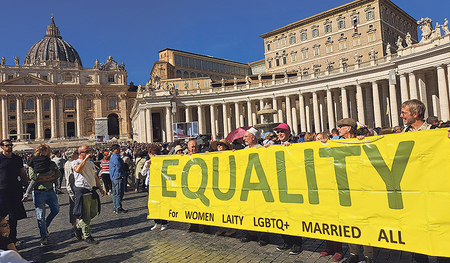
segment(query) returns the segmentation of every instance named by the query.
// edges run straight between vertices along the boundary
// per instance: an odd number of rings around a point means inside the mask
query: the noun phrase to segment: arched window
[[[197,75],[193,72],[191,72],[190,77],[191,78],[195,78],[196,76]]]
[[[44,101],[44,110],[49,110],[50,109],[50,105],[49,101],[45,100],[47,101]]]
[[[110,109],[116,109],[116,100],[114,99],[110,99]]]
[[[12,111],[16,110],[16,103],[14,102],[10,102],[10,110]]]
[[[197,76],[199,78],[203,77],[202,76],[201,73],[198,73]]]
[[[176,73],[176,78],[182,78],[182,72],[179,70],[177,70]]]
[[[73,104],[73,100],[71,99],[67,99],[66,103],[66,107],[69,109],[73,109],[74,108]]]
[[[28,99],[26,103],[26,109],[29,110],[33,110],[34,108],[34,103],[32,99]]]
[[[184,71],[183,74],[183,78],[189,78],[189,73],[186,71]]]

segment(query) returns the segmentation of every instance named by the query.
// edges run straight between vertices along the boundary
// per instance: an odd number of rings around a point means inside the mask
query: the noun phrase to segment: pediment
[[[26,74],[8,80],[0,83],[0,86],[9,85],[15,85],[26,86],[28,85],[33,86],[40,85],[45,86],[50,85],[54,85],[54,83],[47,81],[30,74]]]

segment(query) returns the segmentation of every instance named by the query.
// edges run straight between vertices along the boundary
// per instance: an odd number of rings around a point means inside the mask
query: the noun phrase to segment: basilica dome
[[[33,45],[28,51],[24,61],[24,66],[56,66],[69,67],[82,66],[81,60],[76,50],[67,42],[63,40],[61,36],[58,27],[54,24],[54,19],[52,16],[52,21],[50,25],[47,26],[46,34],[45,37]]]

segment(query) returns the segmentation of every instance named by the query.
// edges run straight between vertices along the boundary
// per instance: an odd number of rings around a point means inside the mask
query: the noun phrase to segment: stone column
[[[448,94],[447,83],[445,75],[445,71],[443,65],[439,65],[441,66],[437,66],[437,74],[438,82],[439,98],[440,112],[441,114],[440,119],[444,121],[444,122],[448,120],[449,120],[449,101]]]
[[[416,76],[415,75],[412,71],[410,74],[409,72],[409,83],[410,99],[418,99]]]
[[[284,123],[284,118],[282,106],[282,101],[278,99],[277,100],[277,105],[279,105],[278,112],[278,122],[280,123]]]
[[[292,107],[292,130],[295,135],[299,134],[298,133],[298,123],[296,107],[294,107],[296,106]],[[295,100],[294,103],[295,105]]]
[[[50,95],[50,107],[51,115],[50,113],[51,123],[51,139],[53,140],[57,138],[57,133],[56,116],[56,96],[54,95]]]
[[[278,114],[279,116],[278,111],[278,101],[276,97],[275,96],[272,98],[273,110],[274,110],[277,112],[273,114],[273,117],[274,123],[278,123],[279,121]]]
[[[391,125],[392,127],[395,126],[399,125],[399,118],[396,93],[396,88],[395,84],[389,84],[389,88],[390,106],[390,111],[392,123]]]
[[[165,107],[166,119],[166,141],[168,142],[172,142],[173,140],[173,132],[172,121],[171,106],[167,106]],[[199,130],[201,126],[200,123],[200,118],[199,120]],[[199,131],[199,132],[201,135],[203,131]],[[199,107],[201,107],[200,105]],[[200,110],[199,111],[200,113]]]
[[[253,109],[252,108],[252,104],[250,100],[250,98],[247,102],[247,126],[253,126],[252,119],[252,113]]]
[[[261,111],[264,107],[264,103],[263,99],[260,99],[260,109]],[[264,123],[264,117],[261,113],[260,118],[260,123]]]
[[[357,103],[358,121],[362,123],[368,125],[365,123],[364,104],[364,99],[363,92],[362,88],[360,84],[357,84],[356,87]]]
[[[235,122],[236,128],[239,128],[240,126],[240,114],[241,116],[240,108],[240,104],[239,102],[235,102],[234,104],[235,108]]]
[[[43,123],[42,104],[42,95],[36,95],[36,127],[37,135],[36,139],[38,140],[42,140],[44,139],[43,132]]]
[[[8,115],[8,102],[6,94],[1,96],[2,104],[2,137],[3,139],[7,139],[8,138],[9,130],[8,124],[9,120]]]
[[[58,95],[58,115],[59,123],[58,121],[59,127],[59,137],[65,137],[64,117],[64,99],[63,95]],[[100,114],[101,112],[101,103],[100,104]],[[57,137],[57,134],[55,134],[55,137]],[[101,100],[99,101],[101,102]]]
[[[186,106],[185,109],[186,122],[192,122],[192,120],[190,108],[189,106]]]
[[[321,132],[321,126],[319,110],[318,99],[317,92],[314,92],[312,93],[313,97],[313,104],[314,118],[315,132]]]
[[[242,103],[239,103],[239,108],[240,110],[239,115],[240,127],[241,127],[245,126],[244,117],[245,114],[244,109],[245,111],[244,106]]]
[[[146,110],[142,104],[139,108],[139,118],[136,122],[138,133],[139,142],[144,143],[148,143],[147,138],[146,131]]]
[[[223,126],[224,134],[224,138],[230,133],[228,123],[228,109],[226,103],[224,103],[222,104]]]
[[[217,140],[217,135],[216,124],[215,126],[216,119],[215,108],[216,108],[214,104],[212,104],[210,105],[210,109],[211,127],[211,132],[212,140]]]
[[[342,89],[341,87],[342,111],[342,118],[349,118],[349,111],[348,104],[347,91],[345,87],[343,87]]]
[[[102,95],[99,93],[94,93],[94,102],[95,112],[94,114],[95,118],[99,118],[103,117],[102,104]],[[62,137],[64,134],[65,133],[62,133]]]
[[[382,127],[381,114],[380,104],[379,95],[379,91],[378,84],[375,80],[373,83],[372,81],[372,85],[373,103],[373,110],[375,126],[374,128],[377,127]]]
[[[336,122],[341,119],[343,118],[342,115],[342,108],[339,101],[340,95],[339,89],[333,89],[332,93],[333,93],[334,100],[333,101],[333,108],[335,111],[335,120]]]
[[[305,128],[307,128],[306,123],[305,106],[303,94],[300,93],[299,96],[299,106],[300,124],[301,128],[300,132],[308,130]]]
[[[287,95],[286,97],[285,95],[285,100],[286,116],[286,122],[291,128],[292,126],[292,112],[291,103],[291,99],[289,95]]]
[[[353,89],[353,88],[349,90],[350,108],[350,118],[352,118],[355,120],[359,119],[358,118],[357,102],[356,95],[356,89]]]
[[[83,125],[82,125],[84,121],[82,117],[82,111],[83,113],[82,104],[82,100],[81,95],[77,95],[76,98],[76,120],[77,118],[76,133],[77,137],[80,138],[83,136]]]
[[[252,103],[252,125],[253,123],[252,127],[253,126],[257,124],[257,117],[256,104],[254,103]]]
[[[325,103],[325,94],[321,92],[319,94],[318,92],[319,109],[320,123],[321,131],[325,131],[327,126],[327,113]]]
[[[23,128],[23,123],[22,119],[23,115],[22,104],[22,95],[17,95],[16,98],[16,116],[17,130],[17,134],[23,134],[24,133]],[[18,135],[17,138],[18,139],[23,139],[23,137],[22,135]]]
[[[152,109],[150,108],[146,108],[145,113],[146,115],[144,125],[146,125],[145,129],[146,133],[146,139],[147,143],[153,143],[153,131],[152,114]]]
[[[430,111],[428,109],[428,102],[427,95],[425,78],[425,74],[423,73],[419,73],[418,76],[418,86],[419,98],[424,104],[426,109],[427,109],[425,113],[425,119],[430,115]]]
[[[199,129],[199,134],[204,134],[205,132],[203,128],[204,128],[204,120],[203,116],[204,118],[202,107],[203,106],[199,105],[197,107],[198,119],[199,125],[198,123]]]
[[[329,129],[331,133],[331,131],[334,127],[335,129],[335,123],[333,107],[333,99],[332,94],[330,89],[327,89],[326,93],[327,95],[327,101],[328,119]]]
[[[308,97],[306,100],[305,107],[306,123],[306,132],[311,132],[311,108],[309,94]]]
[[[402,103],[408,100],[409,100],[408,87],[406,78],[406,74],[401,74],[400,77],[400,92]]]

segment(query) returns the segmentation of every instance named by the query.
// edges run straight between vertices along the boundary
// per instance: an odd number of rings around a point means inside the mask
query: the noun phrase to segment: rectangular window
[[[341,49],[345,49],[346,47],[346,41],[341,41],[339,44],[339,48]]]
[[[50,119],[50,115],[44,115],[44,119]]]
[[[354,25],[359,23],[359,17],[357,16],[353,16],[352,19],[352,24]]]
[[[333,46],[331,45],[327,45],[326,48],[326,52],[329,53],[333,52]]]
[[[302,41],[307,40],[307,32],[302,32],[300,36],[300,37]]]
[[[111,83],[115,82],[114,75],[108,75],[108,82]]]
[[[287,64],[287,58],[285,57],[283,57],[283,64]]]
[[[278,39],[275,39],[274,41],[275,45],[275,49],[278,49]]]
[[[368,41],[370,42],[375,41],[376,37],[375,39],[375,33],[370,33],[368,36]]]
[[[16,118],[16,116],[9,116],[10,120],[15,120]]]
[[[268,68],[272,68],[272,62],[270,61],[268,61]]]
[[[291,55],[291,62],[293,62],[297,61],[296,53],[297,54],[296,52],[292,52]]]
[[[270,51],[271,49],[271,45],[270,44],[271,43],[267,44],[267,51]]]
[[[338,29],[344,29],[345,27],[345,20],[342,20],[338,21]]]
[[[180,86],[179,83],[176,83],[175,85],[176,89],[179,89]]]
[[[374,18],[374,11],[368,11],[370,12],[366,12],[366,19],[367,21],[375,19]]]
[[[286,38],[284,37],[282,37],[281,42],[281,46],[284,47],[286,46]]]
[[[276,60],[276,66],[280,66],[280,62],[278,58]]]
[[[331,33],[332,32],[332,28],[331,24],[325,25],[325,26],[324,30],[325,28],[325,33]]]
[[[290,42],[289,40],[290,44],[295,44],[296,43],[295,36],[296,35],[292,35],[291,37],[290,35]]]
[[[314,56],[316,56],[320,55],[320,52],[319,47],[314,47]]]
[[[306,49],[307,50],[302,50],[302,59],[307,59],[308,57],[308,50]]]
[[[66,75],[65,77],[64,75],[64,81],[66,81],[71,82],[72,80],[72,76],[70,76]]]
[[[355,37],[353,40],[353,45],[356,46],[360,45],[360,38],[359,37]]]
[[[318,37],[319,35],[319,30],[317,29],[313,29],[312,32],[312,37]]]
[[[205,88],[209,87],[209,81],[207,80],[204,81],[204,86]]]
[[[7,77],[8,81],[9,80],[14,78],[14,75],[10,74],[8,74]]]
[[[44,75],[43,77],[42,75],[42,79],[47,81],[48,80],[48,76]]]

